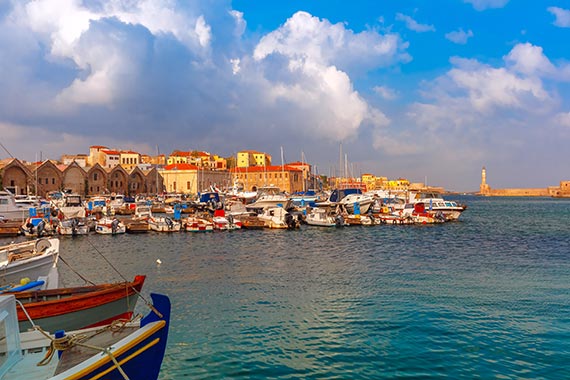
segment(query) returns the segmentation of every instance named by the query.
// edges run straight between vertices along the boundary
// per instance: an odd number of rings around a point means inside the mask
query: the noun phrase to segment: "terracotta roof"
[[[91,148],[104,149],[108,149],[107,148],[106,146],[94,145],[92,146],[89,147]]]
[[[306,162],[302,162],[296,161],[298,162],[292,162],[285,165],[300,166],[309,166],[311,165]]]
[[[133,152],[135,151],[126,150],[128,151],[122,151],[119,153],[128,154],[140,154],[137,152]]]
[[[120,152],[112,150],[111,150],[106,149],[101,151],[104,153],[110,155],[120,155]]]
[[[302,170],[292,166],[285,165],[282,167],[281,165],[277,166],[252,166],[245,168],[236,168],[232,169],[232,172],[246,173],[261,172],[259,173],[268,172],[279,172],[283,171],[292,172],[302,172]]]
[[[166,165],[164,168],[164,170],[196,170],[199,168],[195,165],[183,163],[179,163],[181,164],[176,164]]]
[[[192,152],[185,151],[181,151],[175,150],[177,151],[173,151],[170,156],[186,157],[191,156]]]

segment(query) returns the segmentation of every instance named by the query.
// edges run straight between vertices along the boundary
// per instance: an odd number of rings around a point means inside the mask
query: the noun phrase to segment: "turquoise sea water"
[[[303,226],[300,231],[242,231],[200,234],[97,236],[62,239],[61,252],[66,261],[95,282],[120,280],[96,251],[103,253],[128,279],[140,272],[149,275],[143,290],[169,294],[174,307],[168,347],[160,379],[434,379],[439,378],[570,379],[570,200],[519,198],[486,198],[464,197],[459,200],[470,206],[459,222],[428,226],[387,226],[328,229]],[[76,277],[62,264],[62,280],[69,285],[79,282]],[[136,310],[147,312],[141,302]]]

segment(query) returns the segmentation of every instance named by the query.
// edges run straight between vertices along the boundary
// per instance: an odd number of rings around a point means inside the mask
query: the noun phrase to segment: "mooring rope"
[[[124,380],[130,380],[128,376],[124,371],[114,354],[112,352],[110,347],[105,348],[84,343],[83,341],[103,332],[107,330],[110,330],[114,332],[123,329],[128,321],[122,320],[117,320],[106,327],[98,330],[90,336],[79,334],[67,334],[59,338],[54,338],[40,327],[34,325],[34,329],[50,340],[50,345],[44,358],[36,366],[44,366],[49,364],[54,355],[58,351],[65,351],[77,346],[84,347],[107,354]]]

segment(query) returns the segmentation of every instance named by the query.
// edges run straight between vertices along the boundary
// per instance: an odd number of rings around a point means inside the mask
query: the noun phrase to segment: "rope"
[[[16,303],[18,303],[26,316],[26,317],[31,324],[34,329],[36,328],[36,326],[32,319],[28,313],[22,302],[15,298],[14,298]]]
[[[55,338],[51,336],[38,326],[34,326],[34,328],[51,341],[45,356],[36,366],[45,366],[50,362],[56,352],[69,350],[75,346],[79,346],[99,351],[108,355],[113,362],[115,367],[122,376],[124,380],[130,380],[128,376],[124,371],[111,350],[111,347],[104,348],[81,342],[107,330],[118,331],[124,327],[128,321],[123,320],[119,320],[104,328],[97,331],[92,336],[68,334],[60,338]]]
[[[87,279],[74,269],[60,254],[59,257],[59,259],[71,269],[71,271],[81,278],[83,281],[92,285],[96,285],[93,282]]]

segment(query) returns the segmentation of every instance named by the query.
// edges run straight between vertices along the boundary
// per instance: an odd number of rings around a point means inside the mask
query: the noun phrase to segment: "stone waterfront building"
[[[83,167],[77,162],[72,162],[67,165],[61,164],[51,160],[27,164],[15,158],[0,161],[0,177],[1,185],[17,195],[34,194],[44,196],[53,191],[70,191],[84,196],[88,196],[112,193],[119,193],[132,196],[139,194],[160,193],[164,191],[163,176],[154,168],[150,170],[142,170],[138,167],[128,171],[119,164],[109,168],[105,168],[98,162],[91,166]]]

